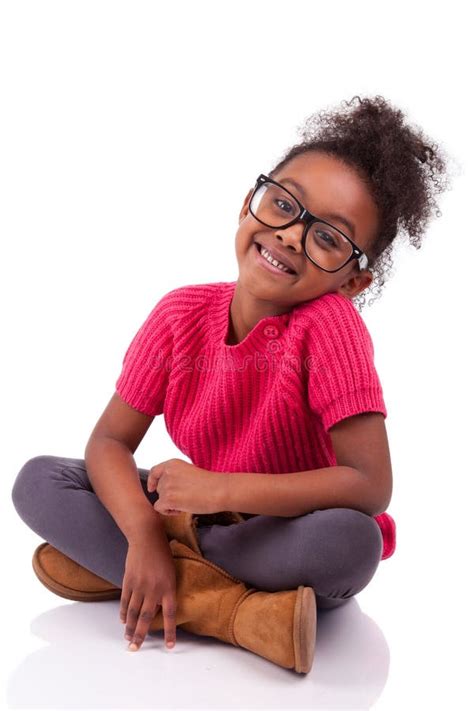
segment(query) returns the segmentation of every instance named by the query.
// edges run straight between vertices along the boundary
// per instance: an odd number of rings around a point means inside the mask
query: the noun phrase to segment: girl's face
[[[367,288],[373,279],[369,270],[360,270],[356,261],[352,260],[341,269],[333,273],[325,272],[307,258],[302,246],[302,237],[305,224],[301,221],[284,229],[267,227],[254,218],[248,208],[253,188],[247,194],[239,216],[239,227],[236,234],[235,246],[239,269],[239,284],[257,299],[288,307],[320,296],[328,292],[337,291],[350,298]],[[378,211],[367,187],[354,170],[335,158],[311,150],[292,159],[273,178],[287,187],[312,214],[325,219],[346,234],[365,252],[376,237],[378,225]],[[272,252],[272,247],[286,257],[286,262],[293,267],[296,274],[278,274],[266,268],[256,246],[256,241]],[[342,215],[354,225],[354,233],[338,220],[328,217],[332,213]],[[294,184],[285,183],[285,178],[290,178],[299,183],[304,192],[298,190]]]

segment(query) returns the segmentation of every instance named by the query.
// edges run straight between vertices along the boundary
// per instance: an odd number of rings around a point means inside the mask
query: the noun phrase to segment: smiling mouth
[[[254,244],[261,257],[267,261],[269,265],[270,265],[282,272],[292,275],[296,275],[296,271],[280,262],[275,258],[272,257],[273,260],[277,262],[280,266],[275,265],[274,263],[267,258],[269,253],[264,247],[267,257],[262,254],[262,245],[254,240]]]

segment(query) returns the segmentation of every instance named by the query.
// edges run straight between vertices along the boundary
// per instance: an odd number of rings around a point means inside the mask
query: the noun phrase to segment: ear
[[[363,269],[352,274],[337,290],[340,293],[350,299],[354,298],[358,294],[368,288],[373,280],[373,276],[371,272],[365,269]]]
[[[252,194],[254,188],[250,188],[244,200],[239,216],[239,223],[247,216],[249,211],[248,208],[250,202],[250,198]]]

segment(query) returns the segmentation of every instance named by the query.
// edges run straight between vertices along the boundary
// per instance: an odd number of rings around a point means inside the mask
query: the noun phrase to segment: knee
[[[383,548],[383,539],[379,526],[373,517],[357,510],[346,508],[335,508],[313,512],[317,538],[325,540],[324,553],[328,568],[333,572],[335,578],[345,579],[349,588],[351,581],[361,589],[368,583],[373,576],[380,562]]]
[[[45,473],[52,470],[55,458],[53,455],[38,455],[28,460],[21,468],[16,477],[12,488],[11,495],[12,501],[16,510],[20,515],[24,509],[28,504],[34,503],[39,483],[45,481]]]
[[[328,509],[328,524],[333,530],[333,536],[338,545],[338,551],[341,557],[345,560],[346,566],[351,566],[355,569],[360,570],[364,567],[375,570],[381,558],[383,546],[383,541],[380,529],[374,518],[360,511],[348,508]]]

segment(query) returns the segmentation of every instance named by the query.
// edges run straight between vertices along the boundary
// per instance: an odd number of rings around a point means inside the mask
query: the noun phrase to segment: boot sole
[[[45,587],[55,594],[66,599],[85,602],[90,601],[101,601],[121,598],[121,589],[113,588],[109,590],[85,592],[64,586],[52,578],[44,569],[41,562],[41,554],[44,548],[50,544],[48,542],[44,542],[37,547],[32,558],[32,565],[35,573]]]
[[[307,673],[311,670],[314,658],[316,638],[317,608],[315,594],[313,588],[308,586],[299,586],[294,613],[293,630],[295,665],[295,671],[301,673]]]

